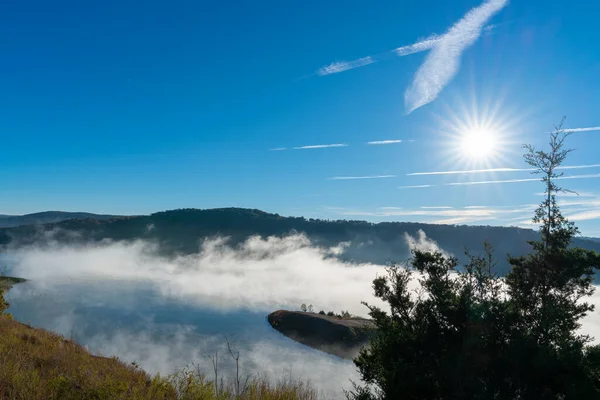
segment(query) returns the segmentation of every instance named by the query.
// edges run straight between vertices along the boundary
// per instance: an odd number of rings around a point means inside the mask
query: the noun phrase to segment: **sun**
[[[475,128],[466,130],[458,138],[459,141],[458,146],[462,156],[473,161],[484,160],[488,160],[494,157],[499,149],[497,133],[488,128]]]

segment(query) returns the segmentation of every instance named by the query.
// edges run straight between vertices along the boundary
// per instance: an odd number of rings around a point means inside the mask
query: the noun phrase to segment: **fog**
[[[364,301],[386,308],[372,293],[372,280],[384,271],[382,265],[349,263],[338,259],[351,244],[345,242],[330,248],[316,247],[305,235],[292,235],[281,238],[251,237],[236,247],[229,244],[227,238],[213,238],[202,241],[197,254],[167,258],[158,256],[156,245],[147,241],[124,242],[105,242],[93,245],[57,245],[12,249],[2,254],[11,275],[27,278],[29,282],[14,286],[7,296],[15,319],[71,337],[97,354],[118,357],[127,362],[135,362],[151,373],[168,374],[195,362],[207,376],[212,376],[212,366],[206,355],[219,350],[221,376],[232,377],[233,362],[226,352],[225,337],[240,351],[241,373],[266,376],[274,381],[286,377],[310,381],[325,399],[343,398],[342,388],[348,388],[350,379],[358,381],[359,376],[353,363],[303,346],[283,336],[270,327],[264,317],[275,309],[298,309],[301,303],[312,304],[315,310],[349,311],[353,314],[366,316],[367,309],[359,302]],[[406,235],[404,244],[407,257],[410,249],[443,251],[421,231],[416,238]],[[585,319],[582,332],[597,336],[600,331],[600,315],[595,311]]]
[[[385,306],[372,296],[371,281],[384,270],[382,265],[346,263],[337,258],[349,244],[343,243],[331,248],[316,247],[303,235],[292,235],[281,238],[251,237],[238,246],[229,245],[226,237],[203,240],[196,254],[167,258],[158,256],[157,246],[149,241],[109,242],[92,245],[53,245],[41,247],[30,246],[9,250],[3,254],[11,275],[28,278],[29,282],[15,286],[7,296],[15,319],[72,337],[95,353],[107,356],[115,355],[128,362],[136,361],[141,367],[152,373],[168,374],[195,362],[211,377],[212,366],[206,355],[220,350],[221,376],[232,377],[233,360],[225,352],[225,336],[240,351],[241,374],[263,375],[274,381],[286,377],[311,381],[325,399],[342,397],[342,387],[349,387],[349,379],[360,380],[353,363],[303,346],[276,332],[266,321],[266,315],[277,309],[298,309],[301,303],[312,304],[315,310],[347,310],[356,315],[366,315],[367,310],[360,301]]]

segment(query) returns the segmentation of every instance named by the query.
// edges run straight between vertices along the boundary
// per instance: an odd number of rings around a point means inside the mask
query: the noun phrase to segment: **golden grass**
[[[224,400],[236,399],[247,400],[316,400],[316,392],[306,383],[288,380],[272,385],[267,380],[255,378],[247,383],[240,395],[236,396],[233,386],[220,388],[218,395],[215,394],[214,382],[191,371],[181,371],[167,377],[156,376],[152,377],[134,365],[128,365],[115,358],[105,358],[92,355],[81,346],[54,333],[24,325],[5,316],[0,316],[0,399],[5,400],[72,400],[154,399],[177,400],[215,399]]]

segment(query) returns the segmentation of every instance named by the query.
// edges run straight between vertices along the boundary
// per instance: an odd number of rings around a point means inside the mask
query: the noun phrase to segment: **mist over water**
[[[212,380],[212,365],[207,355],[219,351],[220,377],[232,378],[235,365],[227,353],[225,337],[240,351],[241,375],[266,376],[273,381],[286,377],[310,381],[325,399],[343,398],[342,388],[350,388],[350,380],[360,381],[354,363],[303,346],[283,336],[269,326],[265,316],[276,309],[298,309],[301,303],[313,304],[315,311],[346,310],[365,317],[367,310],[360,302],[364,301],[387,308],[372,295],[372,279],[385,272],[382,265],[343,262],[339,258],[348,244],[342,243],[332,248],[315,247],[304,235],[292,235],[281,238],[252,237],[238,246],[230,246],[225,238],[215,238],[203,241],[197,254],[168,258],[158,256],[155,244],[148,242],[108,242],[92,245],[29,247],[10,250],[3,254],[3,261],[8,262],[10,275],[31,279],[27,283],[14,286],[8,294],[10,310],[17,320],[71,337],[96,354],[118,357],[127,362],[136,362],[149,373],[169,374],[194,363]],[[406,255],[413,248],[444,251],[420,232],[416,237],[406,236]],[[600,315],[596,310],[585,319],[581,332],[600,337]],[[600,292],[591,300],[600,304]]]
[[[136,362],[148,372],[166,374],[196,363],[208,377],[212,377],[212,365],[207,355],[220,351],[220,376],[231,378],[235,364],[226,351],[226,336],[240,353],[241,375],[266,376],[273,381],[287,377],[309,381],[320,391],[323,398],[342,398],[342,388],[348,388],[350,379],[358,381],[359,376],[352,362],[308,348],[285,337],[270,327],[265,316],[277,309],[298,309],[301,303],[312,304],[316,310],[349,310],[352,314],[366,315],[366,308],[359,303],[364,300],[381,305],[372,295],[371,281],[384,270],[380,265],[346,263],[337,258],[347,245],[343,243],[333,248],[316,248],[303,234],[280,238],[250,238],[239,246],[230,246],[225,238],[205,239],[196,254],[166,259],[157,255],[156,246],[148,242],[109,242],[93,245],[29,247],[10,250],[3,256],[10,266],[10,275],[31,279],[27,283],[15,286],[7,295],[14,317],[18,320],[71,337],[97,354],[118,357],[127,362]]]
[[[38,286],[33,282],[14,287],[10,293],[11,311],[17,320],[48,329],[73,338],[95,354],[118,357],[127,362],[136,362],[148,372],[168,374],[192,364],[198,364],[205,375],[212,378],[212,366],[206,355],[219,351],[220,376],[232,379],[235,365],[226,351],[225,336],[240,353],[241,374],[265,375],[274,381],[288,376],[309,380],[321,391],[324,398],[337,398],[341,396],[341,387],[347,386],[349,377],[357,381],[358,376],[352,363],[303,346],[283,336],[269,326],[265,319],[266,313],[245,310],[223,311],[166,298],[156,290],[130,285],[114,285],[106,290],[98,284],[79,283],[74,285]],[[123,300],[125,307],[118,306]]]

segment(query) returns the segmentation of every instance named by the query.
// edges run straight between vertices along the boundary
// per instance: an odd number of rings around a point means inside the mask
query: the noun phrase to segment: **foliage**
[[[5,315],[6,313],[6,311],[10,305],[5,299],[4,296],[4,290],[2,286],[0,286],[0,315]]]
[[[166,211],[144,216],[121,217],[105,220],[91,219],[76,219],[38,226],[28,225],[4,229],[0,228],[0,245],[10,243],[14,246],[30,244],[41,245],[52,242],[73,244],[82,243],[146,239],[157,243],[161,255],[191,254],[199,252],[199,240],[217,235],[230,238],[229,243],[234,246],[257,234],[263,238],[273,236],[282,237],[294,233],[304,233],[315,245],[330,248],[347,241],[353,243],[340,255],[342,259],[359,263],[370,263],[387,264],[390,259],[404,260],[407,256],[404,233],[417,237],[419,230],[425,231],[428,237],[437,242],[447,251],[458,256],[463,264],[469,260],[461,254],[465,246],[478,251],[484,240],[493,243],[498,254],[524,255],[529,249],[526,240],[537,240],[539,235],[535,231],[508,227],[492,226],[462,226],[401,222],[388,222],[374,223],[363,221],[331,220],[281,216],[256,210],[235,208],[206,209],[186,209]],[[600,243],[577,238],[576,245],[600,251]],[[499,274],[507,274],[509,265],[502,259],[497,266]]]
[[[507,258],[512,268],[505,280],[494,274],[495,262],[492,247],[486,244],[484,256],[467,254],[468,262],[460,269],[457,258],[448,258],[441,254],[415,251],[409,265],[392,267],[387,270],[387,276],[377,277],[373,283],[374,294],[389,305],[389,313],[365,303],[378,329],[370,342],[370,347],[362,349],[355,361],[365,384],[347,393],[348,398],[359,399],[600,399],[600,347],[590,345],[591,338],[578,333],[581,318],[594,308],[583,300],[594,292],[592,280],[596,268],[600,267],[600,254],[570,245],[578,229],[562,215],[555,198],[556,193],[563,191],[554,181],[561,176],[555,172],[570,151],[562,149],[566,135],[561,124],[551,136],[549,153],[526,146],[525,159],[542,177],[547,193],[532,221],[540,224],[540,239],[529,241],[533,251],[525,256]],[[416,293],[410,287],[415,278],[422,289]]]
[[[0,314],[10,318],[12,315],[6,312],[10,305],[3,296],[9,290],[12,285],[24,282],[27,280],[20,278],[5,276],[4,269],[0,274]]]

